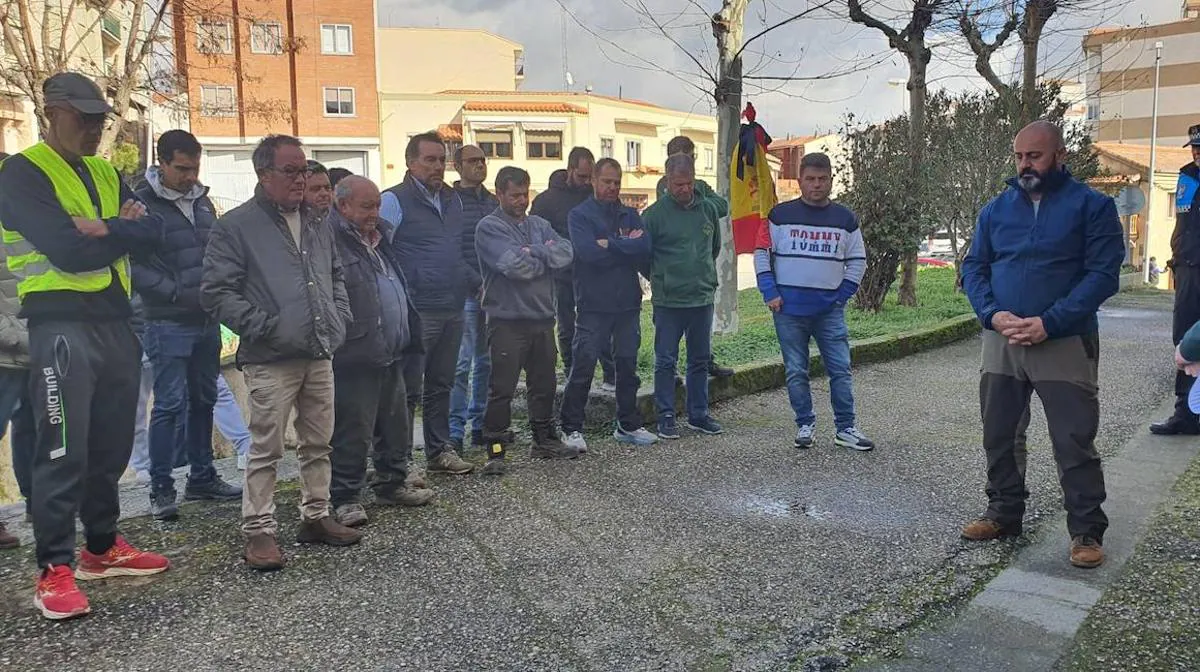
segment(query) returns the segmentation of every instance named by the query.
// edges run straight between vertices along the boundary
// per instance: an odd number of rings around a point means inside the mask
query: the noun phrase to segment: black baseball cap
[[[96,115],[109,113],[114,110],[105,99],[103,93],[95,82],[83,75],[73,72],[62,72],[49,77],[43,84],[44,101],[48,105],[59,103],[66,103],[82,114]]]
[[[1189,127],[1188,132],[1189,140],[1183,147],[1196,146],[1200,146],[1200,124]]]

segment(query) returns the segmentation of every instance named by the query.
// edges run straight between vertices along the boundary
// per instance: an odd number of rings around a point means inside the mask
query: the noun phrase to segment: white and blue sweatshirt
[[[836,304],[843,304],[856,293],[866,268],[866,250],[857,217],[847,207],[832,202],[823,207],[813,206],[798,199],[779,204],[772,209],[756,243],[755,264],[758,287],[766,302],[783,298],[782,314],[802,317],[822,314]]]

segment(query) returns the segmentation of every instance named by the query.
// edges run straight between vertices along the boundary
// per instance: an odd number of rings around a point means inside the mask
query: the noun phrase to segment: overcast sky
[[[705,15],[720,9],[719,0],[378,0],[381,25],[482,28],[525,45],[526,75],[524,90],[563,90],[564,22],[567,63],[577,91],[590,84],[597,93],[637,98],[678,109],[711,112],[711,84],[688,53],[712,72],[716,46]],[[878,32],[844,20],[845,6],[834,4],[752,43],[745,58],[747,74],[768,77],[817,77],[849,71],[848,76],[784,83],[769,81],[748,82],[747,96],[760,112],[759,120],[775,138],[837,129],[848,112],[868,121],[899,114],[905,93],[887,82],[908,75],[903,57],[889,53],[886,41]],[[1041,59],[1043,70],[1079,79],[1082,60],[1080,42],[1087,29],[1099,25],[1133,25],[1178,20],[1182,0],[1088,0],[1095,8],[1085,13],[1052,19]],[[986,86],[973,69],[973,57],[955,34],[935,38],[929,86],[959,89]],[[746,23],[747,37],[802,10],[810,0],[752,0]],[[903,23],[900,0],[867,0],[866,10],[900,27]],[[1016,49],[1006,49],[992,60],[1002,78],[1016,75]],[[676,46],[639,13],[637,7],[646,7],[680,46]],[[435,57],[454,58],[455,54],[443,52]]]

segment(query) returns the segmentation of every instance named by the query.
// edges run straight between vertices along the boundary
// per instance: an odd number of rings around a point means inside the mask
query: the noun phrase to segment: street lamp
[[[906,90],[907,80],[903,78],[891,78],[887,80],[889,86],[900,88],[901,96],[901,109],[902,115],[906,110],[907,92]]]
[[[1158,41],[1154,43],[1155,53],[1155,72],[1152,109],[1152,127],[1150,143],[1149,190],[1147,200],[1146,233],[1143,252],[1143,276],[1146,283],[1150,282],[1150,269],[1149,265],[1151,230],[1153,211],[1153,205],[1155,201],[1155,186],[1154,182],[1156,173],[1158,112],[1161,58],[1163,47],[1163,41]]]

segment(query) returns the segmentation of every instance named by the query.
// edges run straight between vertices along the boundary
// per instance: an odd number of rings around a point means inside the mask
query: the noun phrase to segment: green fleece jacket
[[[717,214],[718,218],[726,217],[729,213],[729,206],[727,201],[713,190],[703,179],[696,179],[694,189],[697,196],[701,199],[711,204]],[[657,199],[668,198],[667,181],[666,175],[659,180],[657,187]]]
[[[642,219],[651,243],[650,279],[652,292],[652,303],[657,306],[679,308],[698,307],[712,304],[718,283],[715,262],[721,247],[718,211],[711,202],[697,196],[690,205],[682,205],[669,196],[658,200],[643,212]]]

